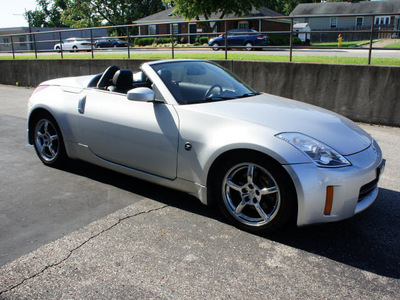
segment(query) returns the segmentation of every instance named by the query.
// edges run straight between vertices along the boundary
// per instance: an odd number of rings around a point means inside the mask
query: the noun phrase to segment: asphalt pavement
[[[350,49],[343,48],[323,49],[319,49],[293,49],[293,56],[317,56],[340,57],[357,57],[368,58],[369,52],[368,48]],[[290,57],[290,50],[286,48],[265,48],[262,50],[252,51],[249,53],[249,51],[237,49],[228,51],[228,60],[230,54],[239,54],[246,55],[248,54],[264,56],[262,55],[281,55]],[[203,54],[208,53],[212,54],[219,53],[224,53],[224,50],[213,51],[209,48],[199,48],[177,47],[173,49],[175,54],[196,54],[201,53]],[[172,49],[165,49],[161,48],[155,49],[144,48],[140,49],[136,48],[134,49],[130,49],[130,57],[135,59],[135,55],[148,54],[171,54]],[[372,51],[372,58],[400,58],[400,50],[382,49]],[[127,55],[127,49],[94,49],[94,57],[99,54],[104,55]],[[44,55],[53,55],[58,58],[61,57],[60,53],[53,51],[46,52],[40,52],[36,55],[40,56]],[[80,55],[88,52],[73,52],[65,51],[65,54],[72,55]],[[12,53],[1,52],[0,56],[7,56],[11,57]],[[27,53],[17,53],[16,57],[22,55],[26,57]],[[35,58],[35,53],[31,51],[30,55]]]
[[[380,196],[368,210],[348,220],[336,223],[288,229],[268,236],[250,234],[239,230],[226,223],[214,209],[204,206],[191,196],[128,177],[81,162],[74,162],[62,170],[45,167],[35,155],[33,147],[26,147],[26,102],[33,89],[0,85],[0,275],[0,299],[189,299],[247,299],[252,298],[271,299],[339,299],[346,298],[369,299],[400,299],[400,188],[399,183],[400,158],[397,153],[400,142],[400,128],[396,128],[361,124],[364,129],[371,133],[381,146],[388,162],[381,180]]]

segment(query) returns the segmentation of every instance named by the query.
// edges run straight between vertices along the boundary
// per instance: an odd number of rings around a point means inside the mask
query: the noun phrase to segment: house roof
[[[176,21],[184,21],[184,18],[182,16],[178,16],[174,17],[173,15],[174,7],[167,9],[157,13],[135,21],[135,23],[161,22]],[[270,17],[281,16],[283,15],[266,7],[262,7],[258,9],[253,8],[249,16],[248,17],[266,16]],[[209,19],[220,19],[221,13],[217,14],[212,14]],[[237,17],[232,14],[224,16],[226,18],[232,18]],[[200,20],[204,20],[204,16],[200,16]]]
[[[356,1],[354,2],[334,2],[316,3],[312,3],[298,4],[295,8],[290,15],[292,16],[307,15],[331,15],[354,14],[375,14],[396,13],[400,13],[400,1]]]

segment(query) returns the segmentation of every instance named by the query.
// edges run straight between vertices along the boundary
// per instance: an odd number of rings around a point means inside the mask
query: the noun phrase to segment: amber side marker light
[[[326,199],[325,206],[324,215],[330,215],[331,213],[333,201],[333,186],[327,186],[326,191]]]

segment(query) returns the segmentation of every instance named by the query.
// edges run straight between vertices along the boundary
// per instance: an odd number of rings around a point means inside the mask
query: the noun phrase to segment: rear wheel
[[[73,46],[72,48],[74,52],[78,52],[78,47],[77,46]]]
[[[255,157],[250,156],[242,156],[228,160],[218,169],[215,182],[216,184],[212,188],[212,196],[216,199],[221,210],[225,217],[237,227],[252,232],[271,232],[283,226],[295,212],[296,197],[289,178],[277,163],[257,155]]]
[[[46,165],[54,167],[60,166],[66,161],[67,157],[63,140],[60,130],[55,120],[51,116],[46,114],[35,119],[34,126],[34,147],[37,154],[41,161]]]

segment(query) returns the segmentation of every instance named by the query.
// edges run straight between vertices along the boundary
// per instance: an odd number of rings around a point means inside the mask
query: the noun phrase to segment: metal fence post
[[[227,21],[224,21],[225,29],[225,60],[227,60],[227,37],[228,39],[227,32]]]
[[[36,60],[38,58],[37,51],[36,39],[36,35],[34,33],[33,37],[34,43],[35,56]]]
[[[63,59],[63,52],[62,41],[61,32],[60,30],[59,35],[60,47],[61,59]]]
[[[372,21],[370,33],[370,39],[369,50],[368,61],[368,65],[372,64],[371,63],[372,49],[373,40],[374,24],[375,20],[375,16],[373,16]]]
[[[130,59],[130,36],[129,29],[130,29],[128,25],[127,30],[127,44],[128,50],[127,48],[128,52],[128,59]]]
[[[12,48],[13,59],[15,59],[15,52],[14,47],[13,38],[14,37],[10,36],[11,40],[11,44]]]
[[[172,59],[174,59],[174,38],[173,27],[173,23],[171,23],[170,26],[171,35],[171,39],[172,49],[171,48],[172,54]]]
[[[294,20],[295,19],[291,18],[290,36],[290,62],[292,62],[293,48],[293,28]]]
[[[90,35],[91,49],[91,53],[92,59],[94,58],[94,54],[93,43],[93,38],[92,29],[90,29]]]

